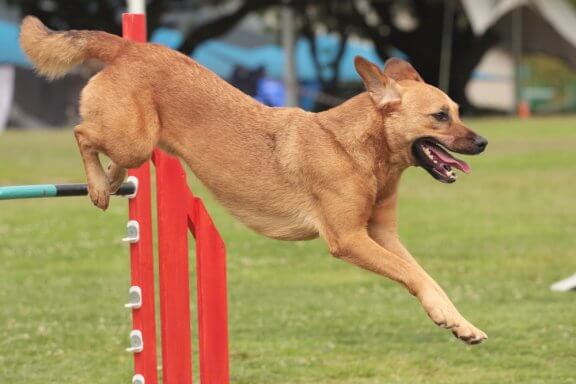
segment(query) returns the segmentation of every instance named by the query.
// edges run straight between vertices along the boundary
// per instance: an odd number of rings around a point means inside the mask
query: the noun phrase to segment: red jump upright
[[[188,225],[196,240],[196,259],[198,308],[200,383],[229,383],[228,334],[226,256],[225,246],[200,198],[195,198],[188,189],[187,204]]]
[[[201,384],[229,384],[226,264],[226,257],[224,244],[201,200],[193,195],[187,185],[185,171],[177,159],[156,149],[152,160],[156,167],[157,212],[158,224],[160,315],[162,345],[162,383],[167,384],[192,384],[192,358],[190,312],[190,298],[188,228],[196,238],[196,266],[199,344],[198,351]],[[138,179],[138,190],[136,196],[130,200],[129,216],[132,224],[136,220],[140,235],[131,239],[131,295],[134,289],[141,294],[141,306],[129,305],[133,312],[133,330],[131,334],[131,350],[134,354],[135,366],[134,384],[158,384],[157,368],[154,290],[154,267],[152,237],[150,161],[139,168],[129,171],[129,175]],[[123,34],[125,38],[140,42],[146,42],[146,24],[144,14],[123,14]]]
[[[185,173],[177,159],[156,150],[153,159],[156,169],[159,265],[160,303],[162,339],[163,384],[192,384],[191,350],[189,274],[187,217],[185,207],[185,202],[187,187]]]
[[[152,232],[150,164],[148,161],[139,168],[129,170],[129,176],[138,179],[137,195],[129,200],[129,221],[138,223],[138,239],[130,240],[131,266],[131,289],[139,290],[141,305],[132,307],[133,330],[142,332],[141,351],[134,353],[135,384],[157,384],[156,328],[155,313],[153,237]],[[123,14],[123,38],[139,42],[146,42],[146,22],[144,14]],[[137,383],[140,376],[145,379],[145,383]],[[131,339],[131,344],[139,342]]]

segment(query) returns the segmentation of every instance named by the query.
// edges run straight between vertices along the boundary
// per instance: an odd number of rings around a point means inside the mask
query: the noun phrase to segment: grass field
[[[549,292],[549,284],[576,271],[576,118],[539,118],[524,122],[502,119],[471,121],[471,125],[491,139],[484,156],[469,158],[474,173],[449,186],[434,181],[421,170],[409,170],[401,186],[400,231],[409,249],[448,292],[464,315],[491,336],[486,344],[469,348],[432,324],[415,301],[400,286],[331,258],[321,241],[289,243],[265,239],[249,231],[224,212],[197,182],[192,182],[193,189],[204,198],[227,243],[229,252],[231,355],[233,384],[303,383],[328,384],[417,383],[576,383],[576,295]],[[123,351],[129,330],[129,312],[123,308],[129,283],[127,247],[120,242],[126,222],[126,200],[115,199],[106,214],[94,209],[86,198],[0,202],[0,384],[128,383],[132,374],[131,356]],[[0,184],[82,181],[83,171],[71,132],[8,133],[0,136]]]

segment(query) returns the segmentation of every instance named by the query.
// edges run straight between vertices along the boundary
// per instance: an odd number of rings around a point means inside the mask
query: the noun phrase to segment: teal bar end
[[[57,194],[57,189],[55,185],[51,184],[46,184],[42,185],[14,186],[0,187],[0,200],[21,199],[31,198],[46,197],[55,197]]]

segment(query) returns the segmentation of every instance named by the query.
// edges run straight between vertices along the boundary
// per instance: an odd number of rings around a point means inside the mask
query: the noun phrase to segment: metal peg
[[[136,309],[140,308],[142,305],[142,291],[140,287],[138,286],[131,286],[129,290],[129,298],[128,303],[124,304],[125,308]]]
[[[139,330],[132,330],[130,334],[130,347],[126,349],[127,352],[136,353],[142,352],[143,348],[143,339],[142,332]]]
[[[130,243],[136,243],[138,242],[140,238],[140,234],[139,223],[135,220],[131,220],[127,222],[126,233],[126,237],[123,238],[122,241]]]
[[[138,190],[139,182],[138,178],[134,176],[129,176],[126,180],[126,182],[131,183],[134,185],[134,191],[132,194],[128,195],[125,196],[130,199],[134,198],[137,194]]]

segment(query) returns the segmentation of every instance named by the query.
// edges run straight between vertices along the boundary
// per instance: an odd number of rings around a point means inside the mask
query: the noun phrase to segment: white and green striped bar
[[[88,189],[87,184],[40,184],[36,185],[6,186],[0,187],[0,200],[8,200],[21,199],[38,198],[57,197],[84,196],[88,194]],[[134,181],[130,181],[123,183],[119,189],[113,194],[119,196],[130,196],[134,195],[137,189],[137,185]]]

